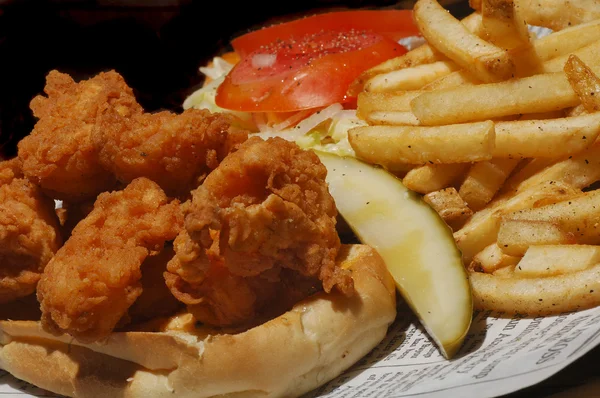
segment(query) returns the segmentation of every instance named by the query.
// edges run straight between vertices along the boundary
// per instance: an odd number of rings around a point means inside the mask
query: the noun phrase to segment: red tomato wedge
[[[242,59],[227,76],[217,91],[216,104],[226,109],[255,112],[286,112],[326,106],[338,102],[344,103],[354,100],[345,93],[353,80],[365,70],[386,60],[403,54],[407,50],[396,42],[399,38],[419,34],[412,20],[412,12],[407,10],[389,10],[369,11],[346,11],[321,14],[258,30],[242,36],[231,43]]]

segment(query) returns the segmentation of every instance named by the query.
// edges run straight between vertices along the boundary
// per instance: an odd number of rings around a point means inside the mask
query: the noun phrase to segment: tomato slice
[[[242,59],[227,76],[217,90],[216,103],[220,107],[239,111],[262,112],[286,112],[325,106],[338,102],[344,103],[354,100],[345,93],[349,85],[363,71],[388,59],[405,53],[406,49],[396,42],[399,37],[418,34],[410,11],[402,10],[368,11],[345,11],[317,15],[255,31],[235,39],[232,44]]]

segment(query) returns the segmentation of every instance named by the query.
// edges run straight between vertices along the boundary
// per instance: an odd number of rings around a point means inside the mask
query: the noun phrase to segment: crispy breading
[[[109,108],[122,115],[141,114],[142,108],[136,101],[132,91],[119,74],[113,71],[99,74],[90,79],[77,83],[68,75],[52,70],[47,76],[45,90],[46,96],[39,95],[31,101],[30,106],[35,116],[39,119],[30,135],[22,139],[18,145],[18,155],[23,163],[23,170],[26,177],[43,188],[49,195],[56,199],[78,201],[95,198],[99,193],[112,188],[115,182],[114,176],[99,164],[97,151],[91,140],[91,134],[98,113]]]
[[[54,202],[43,195],[39,188],[24,178],[21,172],[19,159],[0,162],[0,303],[8,302],[33,293],[44,268],[62,244],[57,218],[54,212]]]
[[[141,277],[141,265],[148,256],[160,252],[165,242],[174,239],[182,226],[183,218],[178,201],[169,202],[166,196],[157,184],[145,178],[139,178],[130,183],[124,190],[99,194],[91,213],[75,226],[70,238],[47,265],[39,284],[37,292],[42,311],[42,323],[45,329],[54,333],[66,332],[78,339],[86,342],[98,340],[108,336],[142,292]]]
[[[168,112],[122,115],[114,108],[107,108],[100,116],[92,134],[94,143],[98,149],[100,162],[105,168],[115,174],[121,182],[127,183],[137,177],[144,176],[158,183],[170,196],[187,196],[211,170],[215,168],[224,157],[239,144],[247,139],[247,132],[231,126],[231,118],[224,114],[212,113],[206,110],[189,109],[180,114]]]
[[[285,292],[277,287],[283,279],[290,281],[295,273],[320,282],[327,293],[335,286],[346,294],[353,294],[353,283],[349,272],[336,267],[335,259],[341,243],[335,228],[337,211],[325,181],[326,169],[314,153],[302,150],[295,144],[279,138],[265,140],[255,137],[245,142],[238,151],[231,154],[219,165],[193,193],[192,200],[184,205],[185,227],[175,241],[176,257],[168,264],[167,283],[174,295],[183,302],[200,321],[223,326],[237,324],[248,321],[269,303],[283,300],[280,294]],[[282,270],[294,271],[284,278]]]

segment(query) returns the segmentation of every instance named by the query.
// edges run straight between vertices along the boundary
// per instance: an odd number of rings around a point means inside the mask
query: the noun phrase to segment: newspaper
[[[500,313],[488,311],[475,312],[470,330],[460,351],[452,360],[443,359],[438,349],[412,314],[408,308],[400,308],[395,322],[390,327],[386,338],[370,353],[339,377],[305,396],[305,398],[325,397],[330,398],[363,398],[404,397],[439,398],[443,397],[480,398],[497,397],[535,384],[551,376],[585,354],[600,343],[600,307],[589,310],[549,317],[504,316]],[[25,383],[0,370],[0,397],[57,397],[52,394]]]

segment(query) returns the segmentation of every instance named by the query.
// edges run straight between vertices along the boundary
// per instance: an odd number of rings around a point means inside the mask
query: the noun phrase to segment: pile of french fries
[[[397,174],[408,188],[420,193],[451,227],[469,272],[476,308],[523,314],[553,314],[600,305],[600,190],[594,187],[600,176],[600,0],[569,2],[558,0],[471,0],[475,12],[459,22],[435,0],[418,0],[414,8],[414,17],[426,44],[366,71],[350,88],[358,95],[357,114],[370,125],[349,130],[349,140],[358,157],[368,162],[382,166]],[[549,35],[537,39],[527,27],[533,24],[546,26],[555,30]]]

